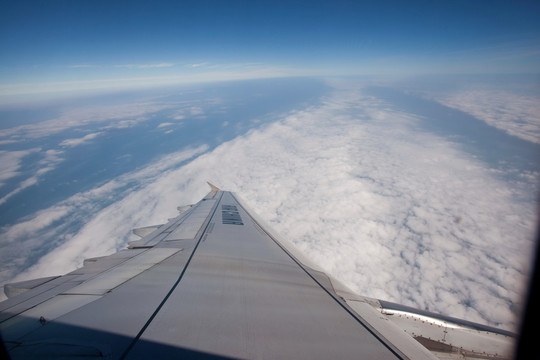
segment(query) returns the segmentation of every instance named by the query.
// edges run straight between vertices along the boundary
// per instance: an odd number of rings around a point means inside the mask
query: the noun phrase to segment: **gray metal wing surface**
[[[10,298],[0,304],[0,330],[6,350],[12,359],[43,358],[108,358],[112,359],[167,358],[312,359],[424,359],[449,358],[509,358],[512,351],[513,335],[500,330],[357,295],[306,259],[289,243],[277,235],[234,194],[212,186],[211,192],[196,205],[180,207],[180,215],[163,224],[133,230],[142,238],[129,244],[128,248],[113,255],[85,260],[84,266],[68,274],[5,285],[5,292]]]

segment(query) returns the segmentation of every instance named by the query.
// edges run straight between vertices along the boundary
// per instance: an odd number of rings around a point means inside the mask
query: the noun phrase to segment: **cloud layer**
[[[74,138],[63,140],[59,145],[63,147],[71,147],[76,146],[87,143],[98,136],[104,133],[100,132],[93,132],[95,133],[91,133],[79,138]]]
[[[6,235],[12,244],[25,233],[40,231],[58,235],[67,229],[68,221],[82,221],[74,212],[88,216],[82,229],[76,233],[66,235],[50,247],[50,251],[16,280],[58,274],[79,266],[84,258],[115,252],[131,239],[130,228],[164,222],[174,214],[176,206],[197,201],[208,191],[205,181],[209,180],[222,188],[235,191],[280,233],[293,242],[309,257],[360,294],[384,299],[511,329],[515,328],[528,267],[536,217],[534,202],[520,200],[528,197],[499,178],[484,164],[462,151],[450,140],[422,131],[415,115],[402,112],[353,88],[339,89],[315,105],[277,118],[274,122],[221,145],[211,152],[205,147],[174,153],[155,161],[150,167],[125,175],[89,192],[77,195],[37,214],[34,218],[10,228]],[[13,248],[3,256],[15,256],[2,278],[9,277],[22,261]],[[103,208],[96,204],[112,196],[119,200]],[[190,163],[178,167],[184,160],[197,156]]]
[[[202,146],[163,156],[160,160],[144,168],[116,178],[89,191],[78,193],[46,209],[39,211],[14,225],[3,228],[0,246],[0,261],[3,265],[0,277],[4,281],[14,277],[21,269],[30,266],[35,260],[36,255],[46,254],[32,270],[18,277],[33,278],[45,276],[36,272],[44,271],[48,273],[62,274],[80,266],[85,257],[114,252],[123,246],[133,223],[154,212],[152,204],[158,199],[151,200],[145,197],[143,188],[154,182],[161,176],[185,161],[208,150],[207,146]],[[125,198],[117,206],[124,204],[131,198],[135,200],[129,205],[130,209],[122,208],[118,214],[110,214],[115,205],[105,207],[107,203],[112,203],[111,198]],[[87,224],[79,233],[73,233],[73,225]],[[98,234],[105,234],[99,242],[94,237]],[[134,213],[135,209],[147,209],[138,213]]]
[[[0,186],[2,186],[4,181],[16,176],[20,174],[18,170],[21,166],[21,160],[26,156],[40,149],[28,149],[30,150],[8,151],[4,150],[0,151]]]
[[[506,131],[510,134],[535,143],[540,143],[540,98],[537,96],[530,96],[518,95],[511,92],[500,90],[474,89],[476,90],[465,90],[443,96],[438,99],[442,104],[464,111],[480,119],[485,121],[490,125]]]

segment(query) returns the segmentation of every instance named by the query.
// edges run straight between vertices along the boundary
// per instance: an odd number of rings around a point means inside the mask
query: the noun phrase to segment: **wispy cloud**
[[[56,258],[46,272],[61,273],[78,266],[83,258],[105,252],[113,252],[123,245],[124,238],[129,237],[132,222],[157,221],[163,212],[159,211],[149,217],[156,201],[151,199],[155,192],[148,197],[138,190],[142,188],[152,188],[157,178],[167,174],[180,164],[208,150],[208,146],[202,145],[195,148],[190,148],[164,156],[143,169],[120,176],[91,190],[76,194],[46,209],[39,211],[18,223],[1,229],[0,260],[2,267],[0,274],[0,283],[14,277],[19,272],[18,268],[25,265],[30,255],[43,250],[44,239],[47,239],[47,248],[59,247],[47,256],[55,257],[60,253],[64,253],[66,258]],[[83,227],[77,234],[71,233],[73,225],[82,221],[87,224],[93,215],[100,212],[101,204],[112,198],[124,198],[118,205],[130,202],[135,208],[145,203],[149,212],[142,212],[124,225],[119,224],[113,219],[106,220],[106,212],[94,220],[98,227],[105,231],[109,231],[111,226],[120,226],[110,236],[91,244],[87,243],[89,234],[95,233],[96,229],[93,225]],[[123,211],[122,207],[114,204],[106,211]],[[37,277],[32,270],[23,276]],[[41,268],[39,264],[32,269]],[[41,234],[37,238],[34,234]],[[0,294],[1,300],[4,294]]]
[[[142,121],[148,120],[147,114],[176,106],[171,103],[161,103],[153,101],[140,101],[138,102],[130,102],[119,104],[90,106],[63,111],[58,117],[33,124],[27,124],[5,129],[0,129],[0,138],[6,138],[10,136],[15,136],[27,138],[40,138],[61,132],[72,128],[83,127],[90,124],[103,124],[103,128],[123,128],[132,126]],[[76,143],[78,139],[70,139],[64,145],[69,146],[69,143]],[[90,137],[85,140],[89,140],[95,135],[86,135]]]
[[[185,66],[192,68],[196,68],[208,65],[210,63],[206,62],[202,62],[200,63],[196,63],[188,64]]]
[[[96,133],[91,133],[84,136],[80,138],[74,138],[63,140],[60,144],[60,146],[67,147],[72,147],[87,143],[91,140],[104,133],[102,132],[94,132]]]
[[[8,199],[19,193],[25,189],[38,183],[38,176],[31,176],[20,183],[18,187],[11,191],[0,199],[0,205],[4,204]]]
[[[100,67],[98,65],[86,64],[76,64],[74,65],[70,65],[69,68],[77,69],[80,68],[96,68]]]
[[[24,150],[14,151],[0,151],[0,186],[2,186],[4,181],[20,174],[19,169],[21,165],[22,158],[41,149],[35,149]]]
[[[30,175],[26,176],[24,180],[20,181],[16,187],[0,198],[0,205],[2,205],[12,197],[29,187],[36,185],[42,176],[55,168],[57,164],[64,160],[61,157],[62,152],[55,150],[48,150],[44,151],[39,148],[27,149],[29,150],[7,152],[9,151],[0,152],[0,164],[2,164],[0,171],[0,186],[2,185],[1,181],[22,174],[18,171],[22,164],[22,158],[30,154],[34,154],[38,153],[42,156],[41,160],[37,163],[38,169]]]
[[[78,93],[101,91],[113,92],[124,89],[152,87],[163,85],[202,83],[221,81],[259,79],[294,76],[319,75],[318,71],[286,67],[269,66],[262,64],[227,64],[207,66],[201,66],[202,71],[182,71],[174,68],[174,63],[161,63],[159,64],[130,64],[116,65],[115,68],[137,69],[164,68],[171,67],[169,74],[157,76],[139,76],[123,77],[119,73],[114,76],[104,77],[100,79],[64,81],[54,82],[0,84],[0,102],[11,104],[15,101],[25,101],[24,96],[39,94],[46,98],[72,95]]]
[[[193,106],[189,109],[189,113],[193,116],[200,116],[204,114],[204,110],[199,106]]]
[[[161,62],[163,63],[158,63],[138,64],[125,64],[115,65],[114,67],[118,68],[137,69],[144,69],[159,68],[163,68],[172,67],[176,65],[173,63]]]
[[[161,122],[158,126],[158,128],[169,127],[175,125],[174,123],[166,122],[162,123]]]

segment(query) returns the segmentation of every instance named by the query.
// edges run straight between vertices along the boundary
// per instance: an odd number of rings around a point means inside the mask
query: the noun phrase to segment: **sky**
[[[540,60],[540,4],[536,1],[496,1],[385,1],[375,2],[353,1],[103,1],[2,1],[0,15],[0,95],[12,100],[14,95],[141,87],[164,84],[267,77],[313,75],[404,75],[434,73],[537,73]]]
[[[0,2],[0,284],[68,272],[81,265],[85,258],[115,253],[134,238],[130,229],[162,222],[176,214],[176,206],[196,202],[208,192],[206,180],[238,193],[265,220],[307,256],[358,293],[512,330],[517,328],[534,245],[540,177],[540,3],[536,1],[281,1],[47,1]]]

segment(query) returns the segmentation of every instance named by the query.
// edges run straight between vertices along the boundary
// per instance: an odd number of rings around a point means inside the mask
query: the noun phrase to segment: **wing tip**
[[[211,190],[216,192],[221,191],[221,189],[210,182],[208,181],[207,180],[207,184],[210,186]]]
[[[221,189],[214,185],[208,181],[207,180],[207,184],[210,186],[211,190],[204,199],[205,200],[212,199]]]

